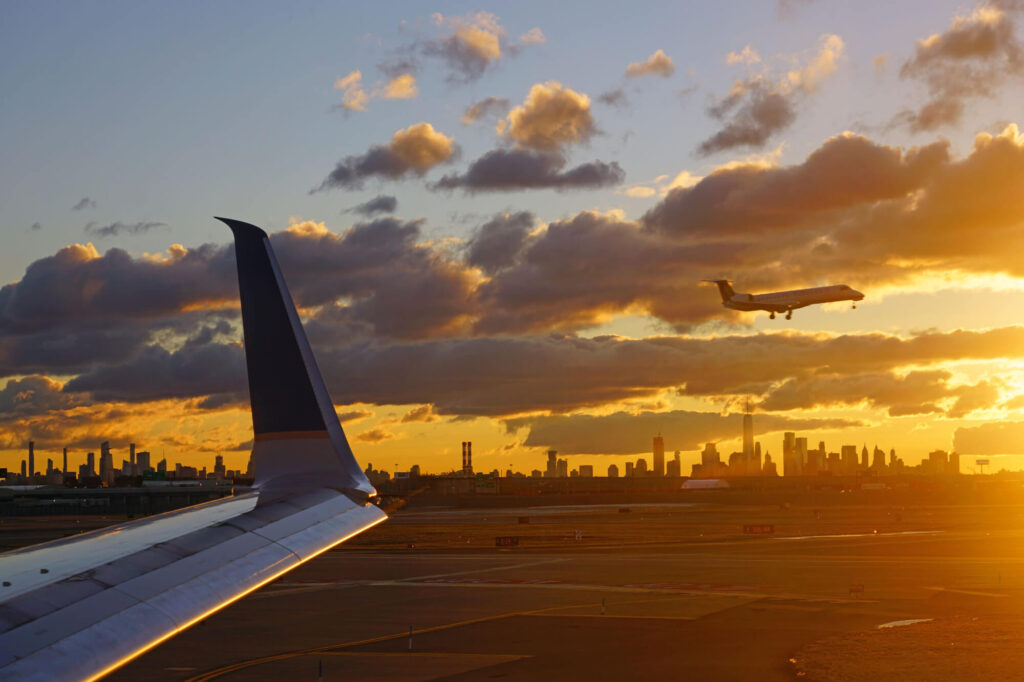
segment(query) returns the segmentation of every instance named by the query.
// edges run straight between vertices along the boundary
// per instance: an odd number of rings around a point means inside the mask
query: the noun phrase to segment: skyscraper
[[[797,475],[796,465],[794,460],[796,447],[795,444],[795,432],[785,432],[783,444],[783,475],[788,476]]]
[[[750,401],[747,399],[745,411],[743,418],[743,465],[745,470],[741,473],[748,475],[752,473],[754,456],[753,425]]]
[[[65,445],[63,448],[63,460],[62,473],[66,475],[68,474],[68,449]]]
[[[653,475],[658,476],[665,476],[664,444],[663,437],[659,434],[653,438]]]
[[[127,471],[121,472],[124,474],[133,476],[138,474],[138,471],[136,467],[136,448],[135,443],[130,443],[129,448],[129,466]]]
[[[28,444],[28,475],[32,477],[35,473],[34,456],[34,441],[30,440]]]
[[[101,445],[100,463],[99,465],[100,469],[99,474],[104,483],[112,484],[114,477],[114,470],[112,456],[109,441],[103,441]]]

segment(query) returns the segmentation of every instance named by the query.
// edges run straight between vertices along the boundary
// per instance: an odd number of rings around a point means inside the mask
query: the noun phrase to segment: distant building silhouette
[[[653,438],[653,464],[652,475],[661,477],[665,475],[664,440],[660,434]]]

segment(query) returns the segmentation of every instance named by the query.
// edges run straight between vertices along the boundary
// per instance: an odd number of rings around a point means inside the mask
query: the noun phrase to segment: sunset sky
[[[782,0],[739,3],[395,3],[7,3],[0,12],[0,209],[5,235],[0,264],[0,465],[16,469],[29,439],[37,443],[37,467],[67,444],[74,468],[109,439],[118,465],[131,441],[168,461],[210,466],[219,451],[230,467],[244,467],[251,441],[233,250],[217,214],[256,223],[268,231],[357,458],[378,468],[444,471],[460,465],[460,441],[472,440],[476,470],[540,468],[547,447],[598,469],[648,452],[657,432],[688,468],[709,439],[726,455],[739,447],[741,405],[750,399],[761,446],[780,460],[782,431],[794,430],[836,452],[842,443],[893,448],[910,465],[937,448],[990,458],[996,469],[1024,466],[1024,131],[1024,4],[1011,0],[978,4],[939,1],[861,2]],[[867,294],[855,311],[846,303],[795,311],[792,321],[725,310],[709,278],[728,278],[744,293],[845,283]]]

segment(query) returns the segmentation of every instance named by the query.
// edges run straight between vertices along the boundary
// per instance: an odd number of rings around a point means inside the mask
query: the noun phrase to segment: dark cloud
[[[471,193],[490,191],[517,191],[529,189],[554,189],[559,190],[597,188],[619,184],[625,180],[625,174],[617,162],[591,161],[563,171],[568,161],[559,153],[539,152],[521,148],[492,150],[473,162],[463,175],[451,174],[444,176],[431,188],[449,190],[459,188]]]
[[[628,106],[629,102],[625,92],[621,87],[604,92],[597,97],[598,102],[605,105],[615,107],[623,107]]]
[[[461,118],[461,122],[465,125],[470,125],[484,118],[494,116],[500,117],[507,113],[510,107],[509,99],[491,96],[477,102],[468,107]]]
[[[89,234],[102,238],[124,235],[134,235],[143,234],[153,229],[166,227],[166,223],[147,221],[132,223],[124,223],[120,221],[115,222],[107,225],[100,225],[94,222],[90,222],[85,226],[84,231]]]
[[[687,396],[720,397],[761,393],[789,379],[878,373],[962,359],[987,360],[1020,356],[1024,343],[1024,327],[1010,327],[981,332],[926,333],[904,338],[883,334],[857,334],[829,337],[813,334],[771,334],[720,336],[711,338],[661,337],[633,340],[610,337],[584,338],[569,336],[464,338],[394,344],[360,343],[316,349],[334,399],[340,403],[431,404],[436,414],[494,416],[541,411],[566,412],[627,399],[647,398],[674,387]],[[948,388],[943,397],[957,396],[956,391]]]
[[[170,398],[188,398],[225,393],[244,393],[246,389],[244,352],[239,344],[207,344],[202,346],[183,348],[173,353],[159,346],[150,346],[134,357],[116,365],[110,365],[86,372],[70,380],[63,389],[69,393],[89,392],[96,400],[140,402]]]
[[[731,95],[721,102],[709,108],[708,113],[717,119],[726,121],[724,127],[700,144],[696,150],[702,156],[707,156],[718,152],[742,147],[755,148],[763,147],[771,137],[789,127],[796,119],[796,111],[791,97],[778,91],[771,90],[760,81],[749,81],[743,85],[742,94]]]
[[[359,223],[340,235],[308,223],[273,235],[273,242],[291,291],[302,306],[327,306],[312,316],[313,331],[319,334],[334,326],[364,325],[367,330],[380,337],[421,338],[452,333],[462,327],[475,305],[472,276],[465,266],[448,258],[444,253],[419,244],[421,221],[404,222],[393,218],[379,218],[374,221]],[[347,299],[346,305],[334,305],[340,299]]]
[[[698,146],[697,154],[706,156],[722,151],[738,148],[761,148],[777,133],[789,127],[797,118],[797,107],[809,96],[836,70],[845,50],[845,44],[838,35],[826,34],[821,37],[818,51],[812,58],[795,60],[784,74],[774,75],[770,70],[736,81],[727,96],[708,107],[708,114],[724,124],[720,130]],[[734,63],[761,63],[760,57],[748,45],[740,55],[730,54],[728,58]]]
[[[477,229],[467,245],[467,261],[470,265],[478,267],[488,273],[492,273],[513,263],[534,224],[534,215],[523,210],[517,213],[498,215],[482,225]]]
[[[39,375],[31,375],[16,379],[9,379],[0,393],[0,417],[7,419],[13,416],[24,417],[72,407],[81,402],[74,397],[62,392],[60,383],[48,377]]]
[[[414,74],[419,70],[419,65],[416,59],[409,54],[401,54],[390,59],[379,61],[377,65],[378,70],[385,74],[388,78],[393,79],[406,74]]]
[[[388,145],[375,145],[363,154],[345,157],[318,187],[313,189],[310,193],[336,188],[345,189],[357,189],[362,187],[366,179],[373,177],[395,180],[410,174],[421,176],[435,166],[450,160],[455,156],[457,150],[452,138],[437,131],[428,123],[418,123],[406,129],[397,131]]]
[[[89,208],[96,208],[96,202],[92,199],[88,197],[83,197],[70,209],[73,211],[78,211],[83,210]]]
[[[952,418],[960,418],[972,411],[991,407],[1000,400],[1000,392],[996,386],[986,381],[973,385],[950,385],[951,373],[944,370],[918,370],[899,376],[892,373],[870,373],[849,375],[811,376],[800,379],[790,379],[774,387],[758,405],[760,409],[769,411],[807,409],[864,403],[872,407],[888,409],[890,417],[935,413],[945,413]],[[955,399],[947,410],[936,404],[949,399]]]
[[[482,315],[477,324],[478,331],[485,333],[508,333],[558,328],[570,330],[593,324],[611,313],[640,306],[666,318],[691,320],[720,315],[720,302],[709,292],[704,292],[693,272],[694,267],[714,268],[735,249],[688,245],[663,238],[632,223],[594,213],[585,212],[567,220],[551,222],[547,229],[528,239],[518,251],[513,264],[505,266],[479,287]]]
[[[529,434],[522,445],[529,447],[548,447],[557,449],[560,454],[616,455],[650,453],[652,434],[660,433],[664,438],[666,448],[670,450],[698,450],[704,443],[738,438],[742,432],[742,418],[740,414],[725,415],[715,412],[697,412],[677,410],[668,412],[642,412],[637,414],[622,412],[602,416],[582,415],[527,417],[505,421],[509,433],[529,427]],[[863,426],[861,422],[845,419],[799,419],[770,415],[758,415],[754,420],[756,435],[784,431],[837,430]]]
[[[397,209],[398,202],[394,196],[386,195],[379,195],[371,199],[350,209],[351,212],[366,216],[371,216],[380,213],[394,213]]]
[[[1010,12],[1021,10],[1015,3],[988,3],[979,5],[970,16],[958,16],[945,33],[933,35],[917,42],[914,55],[903,64],[900,70],[900,78],[921,82],[928,93],[929,100],[918,109],[899,112],[891,124],[905,126],[913,132],[927,131],[959,123],[968,102],[973,99],[994,97],[1008,78],[1019,78],[1024,62],[1024,47],[1016,34],[1016,27]]]
[[[367,410],[356,409],[339,412],[337,414],[340,423],[345,423],[357,421],[373,416],[373,413]]]
[[[908,150],[880,145],[862,136],[845,134],[829,139],[799,164],[783,168],[754,165],[741,165],[714,172],[691,187],[673,189],[662,202],[643,215],[642,222],[646,227],[683,236],[714,238],[772,230],[802,228],[811,220],[839,211],[869,207],[876,202],[905,197],[924,185],[949,158],[948,143],[944,141]],[[812,226],[821,235],[820,222]]]

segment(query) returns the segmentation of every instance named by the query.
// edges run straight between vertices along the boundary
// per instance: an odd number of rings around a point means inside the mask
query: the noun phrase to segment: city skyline
[[[89,10],[71,3],[15,5],[0,28],[0,79],[10,94],[0,112],[0,204],[9,238],[0,267],[0,466],[16,472],[28,441],[57,462],[66,446],[75,463],[100,443],[145,443],[147,451],[196,467],[221,453],[228,469],[245,469],[252,436],[231,247],[213,215],[237,215],[266,227],[353,448],[361,460],[441,471],[458,459],[458,442],[473,441],[478,469],[530,468],[549,449],[602,470],[648,452],[654,434],[690,468],[710,440],[726,453],[793,431],[830,443],[885,443],[913,466],[938,450],[992,459],[991,470],[1022,468],[1024,452],[1024,277],[1015,248],[1024,237],[1024,141],[1015,107],[1021,97],[1022,9],[1010,2],[841,3],[823,1],[722,6],[652,2],[642,11],[570,3],[557,17],[538,2],[507,6],[402,3],[353,13],[342,6],[187,7],[175,11],[115,2]],[[865,294],[863,302],[801,309],[791,319],[725,310],[710,280],[726,278],[755,293],[842,282]],[[758,432],[744,438],[740,423],[749,400]],[[122,44],[131,61],[95,47]]]

